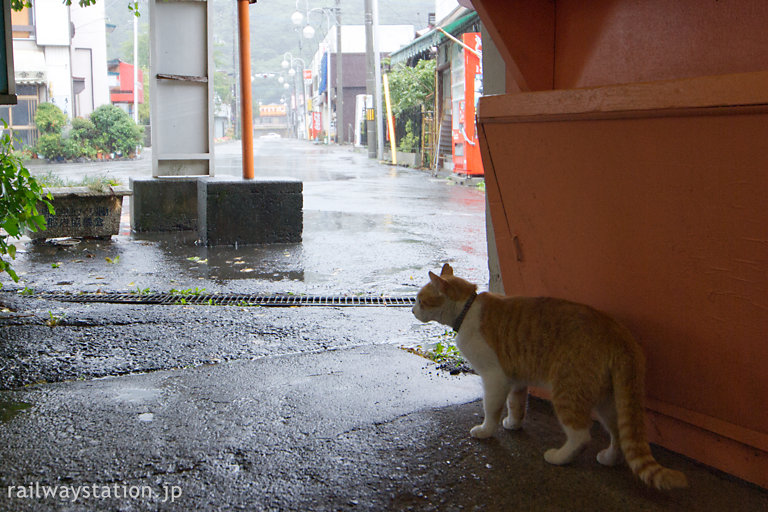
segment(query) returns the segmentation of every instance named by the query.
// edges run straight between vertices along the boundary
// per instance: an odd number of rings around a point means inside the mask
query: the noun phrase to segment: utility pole
[[[365,21],[366,43],[366,66],[367,70],[366,79],[366,94],[372,97],[375,96],[376,83],[375,78],[374,42],[373,23],[373,0],[365,0]],[[378,129],[377,128],[378,119],[372,119],[369,110],[366,105],[366,118],[367,136],[368,154],[369,158],[376,158],[377,154],[377,150],[376,146]]]
[[[382,106],[382,88],[381,65],[381,56],[379,48],[379,33],[378,29],[379,25],[378,4],[378,0],[372,0],[372,17],[373,39],[374,65],[374,78],[375,82],[374,93],[374,104],[376,115],[377,154],[378,161],[383,160],[384,140],[384,132],[382,128],[383,113]]]
[[[342,60],[342,44],[341,21],[341,0],[336,0],[336,7],[335,11],[336,23],[336,62],[336,110],[337,132],[337,143],[342,144],[345,140],[345,134],[343,110]]]
[[[238,25],[239,33],[241,106],[242,110],[241,117],[242,128],[241,132],[242,154],[242,179],[254,179],[253,127],[253,122],[251,72],[249,10],[250,0],[237,0],[238,8]]]
[[[138,94],[138,85],[139,87],[138,74],[139,67],[138,58],[138,11],[133,16],[133,120],[137,125],[139,122],[139,118],[138,105],[139,101]]]

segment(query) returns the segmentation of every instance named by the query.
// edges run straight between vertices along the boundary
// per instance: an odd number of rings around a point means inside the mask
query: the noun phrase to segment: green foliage
[[[136,147],[141,145],[142,140],[143,128],[137,125],[129,115],[118,107],[111,105],[102,105],[91,114],[90,118],[99,134],[95,146],[109,153],[117,153],[127,156],[133,153]]]
[[[93,192],[104,192],[107,188],[122,185],[119,181],[103,175],[98,175],[94,176],[86,176],[79,182],[69,186],[84,186]]]
[[[19,238],[26,228],[35,232],[46,227],[46,219],[37,209],[39,203],[47,207],[50,213],[54,213],[50,195],[44,196],[43,189],[24,166],[22,161],[13,153],[13,147],[10,135],[5,132],[0,139],[0,197],[0,261],[0,272],[6,272],[17,283],[18,277],[8,260],[3,258],[7,256],[15,260],[16,250],[14,245],[9,244],[9,238]],[[7,124],[3,120],[3,124],[7,130]]]
[[[52,103],[42,103],[38,105],[35,117],[35,123],[37,128],[44,134],[61,134],[63,129],[67,123],[67,117],[59,107]]]
[[[94,158],[98,152],[95,146],[95,142],[98,136],[98,132],[93,122],[89,119],[79,117],[72,120],[72,128],[69,134],[69,139],[72,149],[71,156],[64,156],[67,158],[72,159],[81,157]],[[67,147],[65,142],[65,152]]]
[[[405,134],[400,140],[399,146],[399,150],[403,152],[416,152],[419,148],[419,140],[416,136],[413,131],[413,121],[409,119],[406,123]]]
[[[70,132],[70,136],[71,138],[80,142],[85,142],[93,140],[99,135],[93,122],[89,119],[78,117],[72,120],[72,128]]]
[[[36,180],[41,186],[49,188],[56,187],[63,187],[67,186],[64,180],[59,176],[50,171],[45,174],[36,176]]]
[[[404,111],[415,106],[426,104],[430,98],[434,98],[435,90],[435,60],[422,60],[414,67],[409,67],[402,64],[396,65],[389,75],[389,82],[393,113],[397,118]]]
[[[36,152],[49,160],[54,160],[63,155],[64,151],[64,147],[62,137],[60,133],[42,133],[40,136],[35,147]]]
[[[20,11],[25,7],[31,8],[32,6],[30,0],[11,0],[11,7],[13,10]]]

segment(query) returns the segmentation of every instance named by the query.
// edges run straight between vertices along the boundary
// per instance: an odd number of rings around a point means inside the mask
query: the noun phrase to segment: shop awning
[[[412,41],[411,43],[395,51],[390,54],[391,64],[394,65],[398,63],[407,61],[409,59],[427,51],[433,47],[438,45],[448,38],[436,28]],[[459,36],[467,31],[467,29],[479,21],[479,15],[474,11],[442,27],[447,32],[454,36]]]
[[[42,51],[34,50],[21,50],[14,48],[13,51],[15,80],[17,84],[42,84],[46,83],[46,68],[44,55]]]

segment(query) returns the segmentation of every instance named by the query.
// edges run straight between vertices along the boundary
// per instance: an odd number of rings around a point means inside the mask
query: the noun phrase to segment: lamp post
[[[303,76],[299,77],[298,78],[294,64],[300,63],[302,72],[306,68],[306,64],[302,58],[294,58],[290,52],[285,52],[281,66],[284,69],[288,69],[289,76],[294,77],[294,88],[296,99],[297,109],[298,107],[298,88],[297,83],[299,79],[301,80],[302,106],[302,122],[304,129],[301,131],[306,135],[307,117],[307,113],[306,108],[307,104],[306,97],[306,89]],[[298,128],[297,130],[297,138],[298,136]]]
[[[304,14],[298,9],[298,0],[296,1],[297,9],[291,16],[291,21],[298,26],[306,22],[302,32],[305,39],[312,39],[315,35],[315,29],[309,23],[309,18],[312,12],[321,12],[325,15],[329,33],[331,25],[335,26],[337,38],[336,47],[336,76],[336,105],[335,109],[337,125],[337,140],[343,143],[343,97],[342,74],[342,60],[340,10],[340,0],[336,0],[337,8],[318,8],[306,9]],[[329,40],[327,48],[326,86],[328,110],[328,142],[330,142],[331,118],[331,104],[330,49],[331,45]],[[309,3],[305,1],[305,8]]]

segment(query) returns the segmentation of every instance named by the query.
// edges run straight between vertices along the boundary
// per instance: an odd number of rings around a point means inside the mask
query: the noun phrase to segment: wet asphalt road
[[[488,280],[484,193],[472,187],[458,186],[444,177],[434,178],[428,172],[384,165],[369,159],[366,153],[346,147],[316,145],[291,139],[255,141],[255,173],[257,177],[291,177],[304,181],[304,230],[302,243],[270,246],[206,248],[194,245],[195,234],[129,236],[127,198],[123,210],[125,218],[122,233],[109,244],[84,243],[72,248],[20,245],[19,250],[26,253],[14,265],[29,288],[70,290],[76,286],[93,292],[98,289],[121,290],[144,288],[162,291],[203,287],[209,291],[282,292],[317,294],[412,294],[425,278],[427,272],[450,262],[470,279],[484,286]],[[34,175],[52,171],[75,180],[85,175],[107,175],[127,182],[130,176],[151,176],[151,159],[146,153],[141,161],[85,164],[41,164],[30,167]],[[216,145],[216,175],[242,175],[239,142]],[[58,272],[30,272],[60,262]],[[118,265],[107,265],[105,257],[119,257]],[[204,265],[188,259],[195,257],[208,262]]]
[[[11,308],[0,317],[0,510],[130,511],[159,510],[382,510],[707,511],[768,509],[768,494],[658,449],[660,461],[687,473],[693,488],[669,495],[646,490],[625,467],[603,468],[593,459],[606,440],[595,428],[595,441],[573,465],[561,469],[544,463],[542,453],[563,439],[547,403],[532,401],[524,431],[512,433],[501,431],[485,443],[469,439],[468,430],[481,419],[480,382],[475,375],[451,376],[397,346],[432,343],[441,338],[446,328],[418,323],[407,308],[263,308],[224,306],[151,306],[60,303],[17,294],[21,289],[75,291],[204,288],[208,291],[312,294],[413,294],[431,271],[449,260],[460,273],[484,285],[487,280],[483,193],[418,171],[380,165],[346,148],[328,148],[292,141],[257,141],[257,174],[304,179],[304,243],[269,247],[201,248],[187,235],[135,237],[126,231],[109,242],[34,245],[21,241],[16,266],[24,282],[14,286],[4,277],[0,301]],[[238,145],[217,146],[218,174],[239,174]],[[123,177],[150,174],[147,161],[118,163],[107,172]],[[70,175],[106,172],[102,164],[63,167]],[[57,485],[58,498],[38,497]]]
[[[38,382],[49,382],[200,365],[226,361],[378,343],[413,345],[435,343],[446,328],[418,323],[407,308],[367,309],[302,308],[290,309],[130,306],[61,303],[37,300],[14,293],[22,290],[66,292],[204,290],[208,292],[281,293],[316,295],[413,295],[427,279],[427,271],[439,269],[446,260],[483,286],[487,279],[483,192],[421,171],[382,165],[349,147],[325,146],[292,140],[256,140],[256,176],[288,176],[304,180],[304,230],[302,244],[291,244],[210,248],[197,245],[195,232],[132,236],[125,203],[121,234],[108,242],[83,240],[73,244],[19,242],[15,268],[22,281],[15,285],[4,275],[0,300],[18,312],[0,324],[5,343],[0,345],[0,387],[7,389]],[[30,167],[34,175],[43,175],[52,170],[71,181],[86,175],[103,174],[127,182],[128,177],[151,175],[149,156],[137,161],[65,165],[36,163]],[[217,175],[240,173],[240,143],[217,145]],[[56,322],[55,330],[45,324]]]

